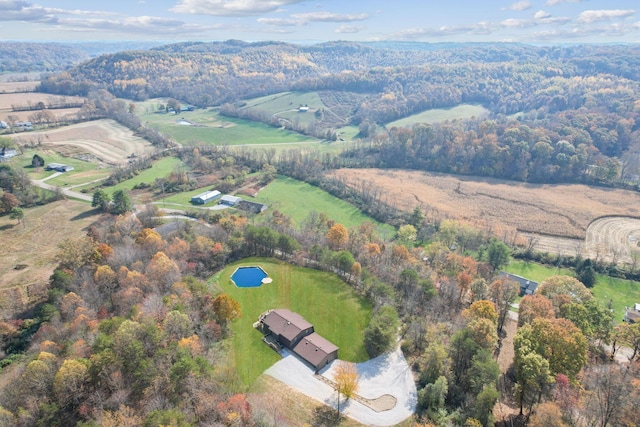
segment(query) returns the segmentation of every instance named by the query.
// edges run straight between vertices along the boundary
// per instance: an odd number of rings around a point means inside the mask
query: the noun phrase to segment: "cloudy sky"
[[[68,0],[0,0],[0,40],[44,41],[95,40],[157,40],[162,41],[242,39],[247,41],[278,40],[296,42],[312,42],[334,40],[369,41],[392,40],[439,42],[452,41],[507,41],[540,43],[627,42],[640,42],[640,1],[636,0],[304,0],[110,0],[106,1]]]

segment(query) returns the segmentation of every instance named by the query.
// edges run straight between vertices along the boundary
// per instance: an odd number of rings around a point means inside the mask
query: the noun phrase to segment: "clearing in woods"
[[[9,311],[30,305],[32,297],[36,299],[39,292],[43,292],[46,297],[49,279],[57,263],[53,260],[58,251],[57,244],[67,238],[78,238],[86,235],[86,229],[95,219],[94,212],[87,204],[64,200],[56,202],[32,208],[25,209],[24,226],[8,216],[0,216],[0,231],[2,235],[2,244],[0,250],[0,306],[5,316]]]
[[[537,250],[574,255],[580,250],[583,256],[628,262],[633,249],[637,248],[636,239],[640,238],[640,221],[633,218],[640,218],[640,195],[632,191],[576,185],[529,184],[481,177],[465,177],[416,171],[369,169],[344,169],[331,172],[332,176],[336,177],[357,188],[379,189],[382,199],[407,212],[419,205],[427,215],[438,219],[452,218],[500,233],[515,231],[535,239]]]

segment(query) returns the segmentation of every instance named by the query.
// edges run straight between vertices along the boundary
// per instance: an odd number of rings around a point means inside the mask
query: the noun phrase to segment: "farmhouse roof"
[[[516,282],[520,285],[521,295],[530,295],[534,294],[538,286],[538,282],[533,281],[518,275],[502,271],[499,276],[505,277]]]
[[[301,340],[293,349],[293,351],[314,366],[318,366],[324,359],[328,355],[338,350],[338,347],[315,332],[308,335]]]
[[[277,309],[270,312],[264,317],[263,322],[269,329],[273,333],[284,337],[288,340],[293,340],[300,332],[313,326],[300,315],[287,309]]]

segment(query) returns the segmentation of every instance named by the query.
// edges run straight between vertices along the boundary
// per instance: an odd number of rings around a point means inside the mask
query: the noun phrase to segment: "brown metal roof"
[[[264,317],[263,322],[269,329],[272,332],[285,338],[290,341],[294,339],[301,331],[312,327],[312,325],[301,316],[287,309],[277,309],[270,312]]]
[[[331,353],[338,350],[339,348],[315,332],[303,338],[293,349],[294,352],[310,363],[315,367],[319,365],[326,356]]]

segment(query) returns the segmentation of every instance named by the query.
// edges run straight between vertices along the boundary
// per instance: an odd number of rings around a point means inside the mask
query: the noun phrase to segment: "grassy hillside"
[[[462,119],[467,119],[473,117],[481,117],[489,114],[489,110],[479,105],[462,104],[455,107],[444,109],[432,109],[391,122],[386,124],[387,128],[396,127],[409,127],[415,124],[422,123],[434,123],[447,120]]]
[[[298,224],[302,223],[312,211],[325,213],[333,220],[344,225],[348,228],[354,227],[367,220],[376,223],[380,233],[390,237],[395,233],[393,227],[375,221],[361,212],[358,208],[333,196],[325,191],[304,182],[290,178],[280,177],[258,193],[256,201],[269,205],[271,209],[277,209],[293,219]]]
[[[275,128],[262,123],[220,116],[217,108],[203,109],[182,112],[178,115],[171,113],[158,112],[158,106],[165,101],[156,99],[137,104],[141,119],[150,127],[155,128],[184,145],[200,145],[204,144],[225,145],[249,145],[293,143],[308,143],[317,142],[316,140],[296,133]],[[179,124],[183,120],[192,123],[192,125]]]
[[[314,325],[316,331],[339,347],[339,359],[357,362],[367,360],[368,356],[364,348],[362,332],[369,322],[371,315],[371,306],[367,301],[357,296],[343,281],[333,274],[294,266],[278,260],[263,258],[250,258],[229,265],[218,275],[212,279],[221,289],[239,302],[242,309],[242,317],[232,323],[233,337],[233,349],[236,367],[244,384],[249,385],[266,369],[281,358],[261,340],[262,334],[253,328],[253,323],[257,321],[260,314],[269,309],[286,308],[298,313]],[[257,288],[238,288],[230,281],[230,277],[238,266],[249,266],[260,265],[274,282]]]

